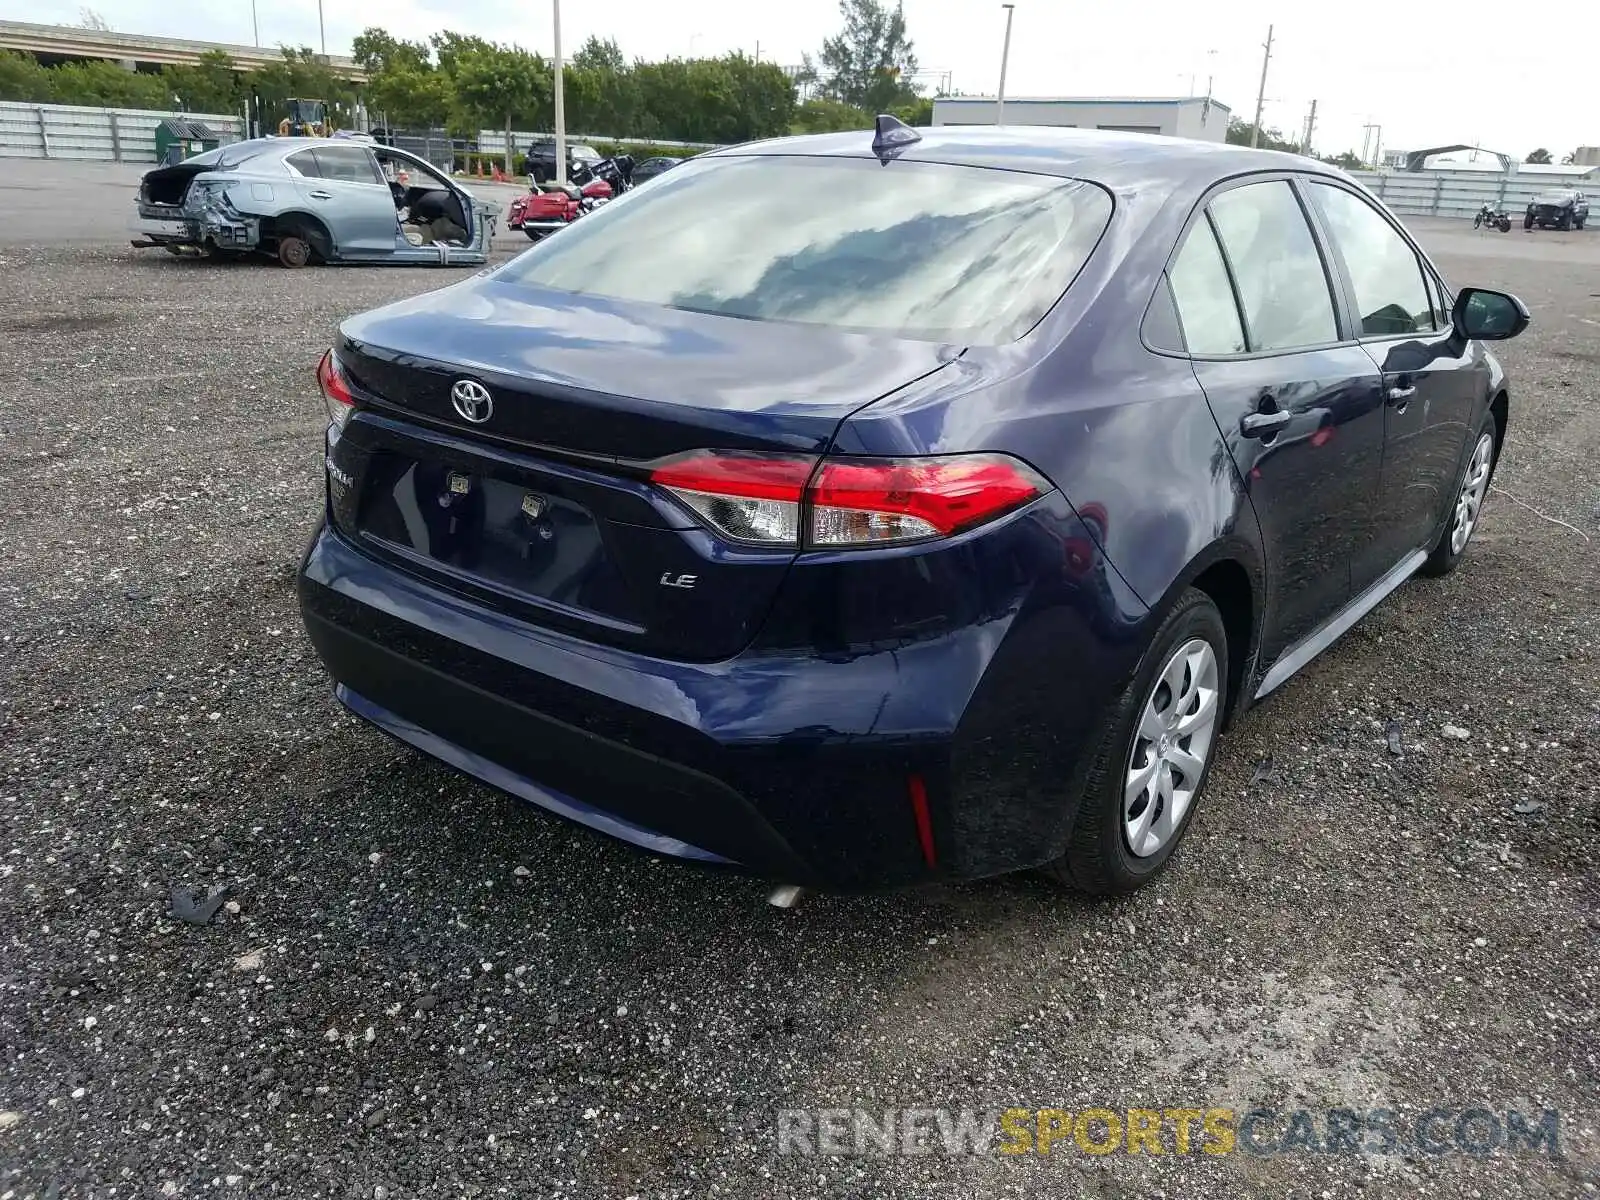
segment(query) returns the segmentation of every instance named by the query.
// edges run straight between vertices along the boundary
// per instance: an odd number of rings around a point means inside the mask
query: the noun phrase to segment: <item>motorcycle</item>
[[[576,168],[566,185],[532,182],[530,193],[513,201],[508,214],[508,228],[521,229],[531,241],[537,241],[562,228],[609,202],[616,195],[629,189],[633,159],[626,154]]]
[[[1511,221],[1508,214],[1503,210],[1498,210],[1486,202],[1474,217],[1473,225],[1475,229],[1486,227],[1496,229],[1502,232],[1509,232],[1511,228]]]

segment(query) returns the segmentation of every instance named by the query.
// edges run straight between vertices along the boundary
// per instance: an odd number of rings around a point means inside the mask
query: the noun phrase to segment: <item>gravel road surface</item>
[[[766,907],[758,883],[651,860],[454,775],[343,715],[301,632],[291,581],[320,502],[322,413],[311,371],[341,317],[464,277],[427,270],[230,267],[55,240],[0,248],[0,1194],[4,1197],[813,1197],[1589,1197],[1600,1188],[1600,899],[1595,862],[1600,825],[1600,241],[1594,234],[1482,235],[1419,221],[1451,279],[1515,289],[1534,309],[1535,327],[1503,351],[1515,383],[1510,443],[1468,561],[1449,580],[1412,582],[1231,733],[1196,825],[1166,878],[1129,900],[1094,904],[1027,877],[863,899],[813,897],[787,913]],[[1429,1109],[1560,1110],[1560,1149],[1371,1153],[1085,1154],[1067,1140],[1048,1155],[779,1156],[780,1109],[1265,1108],[1278,1113],[1392,1109],[1405,1129]],[[210,924],[179,919],[173,890],[228,889]]]

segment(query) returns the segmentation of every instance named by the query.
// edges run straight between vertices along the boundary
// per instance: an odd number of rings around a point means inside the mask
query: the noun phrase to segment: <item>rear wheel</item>
[[[1420,569],[1421,574],[1437,577],[1449,574],[1457,567],[1479,522],[1497,457],[1497,429],[1493,415],[1489,414],[1485,418],[1462,476],[1449,522],[1426,562]]]
[[[1221,614],[1206,593],[1187,588],[1157,631],[1132,680],[1110,708],[1085,760],[1080,804],[1065,855],[1043,869],[1058,881],[1098,895],[1127,893],[1143,885],[1160,873],[1189,827],[1207,779],[1227,700],[1228,646]]]
[[[310,246],[308,241],[297,231],[281,233],[277,240],[276,256],[280,264],[287,268],[302,268],[310,261]]]
[[[1510,232],[1512,224],[1508,217],[1501,217],[1498,222],[1498,229],[1502,232]]]
[[[1531,231],[1534,226],[1534,216],[1530,213],[1524,217],[1523,228],[1527,231]]]

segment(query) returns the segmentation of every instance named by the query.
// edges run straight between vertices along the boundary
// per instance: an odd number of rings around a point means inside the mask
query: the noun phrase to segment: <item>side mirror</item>
[[[1484,289],[1468,287],[1458,293],[1452,311],[1452,322],[1455,330],[1462,338],[1478,340],[1503,340],[1515,337],[1525,330],[1531,321],[1529,310],[1518,298],[1510,294]]]

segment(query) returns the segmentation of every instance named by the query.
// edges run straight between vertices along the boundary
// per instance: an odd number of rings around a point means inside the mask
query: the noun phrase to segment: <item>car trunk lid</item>
[[[363,407],[330,449],[330,495],[335,523],[396,564],[476,596],[527,621],[669,657],[708,660],[734,655],[751,639],[795,555],[791,552],[741,548],[715,539],[686,509],[648,482],[649,464],[691,450],[720,449],[821,456],[850,412],[943,366],[959,351],[928,342],[724,317],[511,285],[484,278],[358,317],[343,325],[338,355]],[[492,408],[457,410],[451,391],[463,379],[482,386]]]

